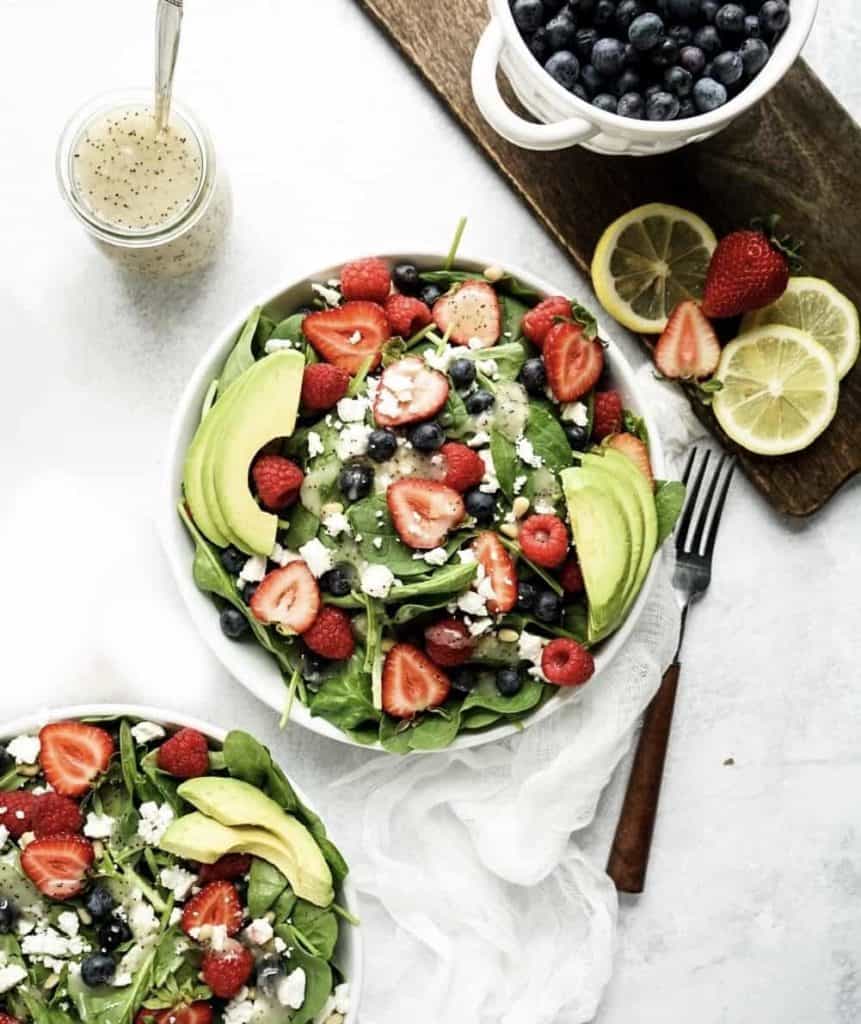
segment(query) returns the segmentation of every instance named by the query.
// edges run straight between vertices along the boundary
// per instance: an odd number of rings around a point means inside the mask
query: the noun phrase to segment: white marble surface
[[[127,0],[108,7],[55,0],[0,0],[0,268],[3,362],[0,444],[5,482],[0,517],[5,579],[0,605],[5,660],[0,708],[5,718],[48,703],[120,699],[176,704],[227,725],[241,721],[277,744],[300,782],[313,776],[316,761],[338,759],[348,770],[366,755],[289,732],[279,740],[271,716],[227,678],[199,642],[178,601],[153,529],[153,493],[169,415],[184,381],[215,329],[275,281],[367,250],[444,248],[461,212],[472,219],[464,250],[524,264],[588,298],[588,287],[350,0],[189,4],[177,92],[208,121],[234,182],[237,221],[223,260],[201,280],[168,285],[142,284],[118,276],[88,242],[56,196],[52,161],[55,139],[72,108],[98,90],[149,81],[152,4]],[[861,483],[850,484],[816,519],[802,524],[778,519],[742,480],[727,509],[713,588],[691,619],[677,716],[647,894],[622,908],[617,970],[598,1018],[602,1024],[762,1024],[847,1024],[861,1019],[861,844],[858,651]],[[853,0],[828,0],[806,55],[858,117],[861,113]],[[597,853],[605,850],[622,790],[619,773],[587,842]],[[619,339],[638,358],[633,341]]]

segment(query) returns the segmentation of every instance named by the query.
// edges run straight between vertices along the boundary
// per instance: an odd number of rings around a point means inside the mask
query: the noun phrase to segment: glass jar
[[[174,277],[200,269],[212,261],[222,245],[231,216],[231,198],[227,176],[217,163],[212,141],[201,123],[183,106],[174,102],[166,131],[159,133],[154,122],[152,94],[142,90],[106,93],[84,105],[67,124],[57,149],[57,172],[61,191],[68,205],[100,248],[121,266],[154,277]]]

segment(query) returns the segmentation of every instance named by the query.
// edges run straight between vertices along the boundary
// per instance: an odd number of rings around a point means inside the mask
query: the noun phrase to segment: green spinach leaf
[[[292,923],[313,946],[319,955],[328,960],[332,957],[337,942],[339,929],[337,916],[333,910],[325,908],[320,908],[300,898],[296,902],[292,915]]]
[[[319,529],[320,522],[317,516],[300,504],[296,504],[290,514],[289,527],[285,536],[284,543],[289,550],[296,551],[307,542],[316,537]]]
[[[515,484],[519,465],[514,444],[505,437],[501,432],[494,428],[491,432],[490,439],[490,449],[494,467],[501,490],[509,500],[513,500]]]
[[[247,901],[249,914],[252,918],[260,918],[275,905],[279,898],[285,891],[288,885],[287,880],[277,868],[260,858],[255,857],[252,861],[249,877]]]
[[[555,473],[571,466],[573,461],[571,446],[558,419],[547,402],[530,402],[529,413],[525,436],[531,443],[536,454],[541,457],[545,466]]]
[[[320,690],[311,697],[309,705],[312,714],[323,717],[342,729],[356,729],[370,722],[378,723],[381,713],[373,705],[370,675],[364,670],[364,651],[357,649],[351,659],[333,676],[325,680]]]
[[[225,393],[232,383],[254,364],[253,342],[261,316],[261,307],[255,307],[242,329],[235,345],[225,363],[219,379],[217,394],[219,398]]]
[[[480,709],[504,715],[520,714],[535,707],[541,699],[545,684],[534,677],[527,677],[520,692],[512,697],[501,696],[491,680],[485,680],[465,698],[462,710]]]
[[[399,603],[424,596],[447,595],[459,593],[468,588],[477,571],[477,563],[446,564],[436,570],[428,579],[393,587],[386,602]]]
[[[658,538],[657,543],[659,547],[671,535],[680,516],[684,505],[686,492],[685,485],[678,481],[656,481],[655,501],[658,524]]]

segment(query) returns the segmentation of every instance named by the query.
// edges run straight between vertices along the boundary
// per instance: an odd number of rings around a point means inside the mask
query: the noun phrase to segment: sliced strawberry
[[[603,348],[598,340],[591,340],[585,335],[582,325],[572,322],[560,322],[551,327],[546,336],[543,348],[543,356],[549,385],[554,396],[559,402],[571,402],[585,395],[594,387],[601,375],[604,364]]]
[[[394,526],[400,538],[405,544],[414,549],[427,550],[440,546],[444,541],[449,531],[461,523],[465,516],[465,508],[461,496],[451,488],[439,482],[425,479],[404,478],[388,486],[387,503]]]
[[[188,902],[184,908],[181,923],[183,931],[195,938],[199,937],[199,929],[206,927],[224,926],[228,935],[234,935],[240,930],[243,918],[242,906],[237,889],[230,881],[216,881],[207,885]]]
[[[41,746],[39,760],[47,780],[56,792],[65,796],[80,796],[87,792],[92,782],[108,768],[114,749],[114,742],[110,734],[98,727],[75,721],[64,721],[50,724],[42,728],[39,735]]]
[[[304,561],[295,561],[266,575],[257,588],[250,601],[251,611],[258,620],[268,625],[279,625],[283,630],[301,634],[312,625],[320,609],[321,601],[319,588],[316,580]]]
[[[375,369],[380,363],[382,346],[390,337],[390,329],[384,310],[376,303],[365,301],[353,301],[335,309],[316,312],[306,316],[302,326],[303,332],[319,355],[328,362],[355,375],[370,357],[370,370]]]
[[[408,357],[388,366],[382,374],[374,405],[374,419],[379,426],[403,425],[428,419],[437,413],[445,403],[449,394],[449,381],[446,375],[427,366],[421,358]]]
[[[516,570],[513,561],[498,536],[493,531],[482,531],[472,544],[472,549],[490,584],[492,595],[487,598],[487,610],[493,614],[507,613],[512,610],[517,600],[518,583]]]
[[[654,484],[654,480],[647,446],[636,436],[629,433],[620,433],[609,436],[604,443],[617,450],[627,457],[647,479],[650,485]]]
[[[27,845],[21,854],[21,868],[42,894],[57,900],[66,900],[78,895],[83,889],[86,876],[94,861],[94,852],[92,844],[81,836],[65,835],[36,839]]]
[[[212,1006],[209,1002],[197,1001],[189,1004],[182,1004],[166,1009],[140,1009],[135,1017],[134,1024],[212,1024],[214,1013]]]
[[[449,339],[452,343],[482,348],[491,347],[499,340],[501,325],[499,300],[493,288],[486,282],[478,280],[469,280],[455,286],[435,303],[432,311],[434,320],[442,332],[448,332]]]
[[[392,648],[386,657],[382,678],[382,705],[387,714],[397,718],[412,718],[416,713],[444,704],[450,690],[450,680],[432,661],[413,645],[401,643]]]
[[[664,330],[659,339],[654,351],[654,360],[657,368],[664,377],[675,379],[699,379],[707,377],[714,373],[720,360],[721,350],[716,333],[696,302],[688,299],[675,307]]]
[[[252,856],[245,854],[232,853],[223,855],[212,864],[201,864],[199,872],[199,879],[201,884],[205,885],[215,881],[232,880],[241,878],[249,873],[252,862]]]
[[[521,328],[524,335],[537,347],[542,348],[547,335],[551,329],[560,318],[571,319],[572,315],[572,301],[562,296],[552,296],[543,300],[525,314],[522,320]]]

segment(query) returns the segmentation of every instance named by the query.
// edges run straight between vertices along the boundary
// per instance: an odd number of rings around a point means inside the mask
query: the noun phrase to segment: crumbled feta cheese
[[[437,547],[418,555],[426,562],[430,565],[437,566],[442,566],[448,561],[448,555],[444,547]]]
[[[494,360],[489,358],[487,359],[482,359],[480,365],[483,372],[493,380],[497,380],[499,376],[498,363]]]
[[[534,510],[536,514],[543,515],[551,515],[555,514],[555,507],[553,503],[543,498],[538,498],[534,504]]]
[[[320,434],[315,431],[309,431],[307,438],[308,450],[308,454],[309,458],[313,458],[323,453],[325,449]]]
[[[69,937],[74,937],[79,934],[80,926],[80,920],[76,913],[72,911],[63,911],[58,915],[57,924],[59,930]]]
[[[139,893],[134,893],[139,898],[132,900],[127,907],[128,923],[135,938],[140,941],[145,939],[159,929],[159,921],[152,906],[147,902],[143,898]]]
[[[317,538],[313,538],[299,548],[299,552],[313,575],[318,578],[334,567],[334,554]]]
[[[276,992],[278,1001],[281,1005],[293,1009],[299,1009],[305,1000],[306,978],[304,970],[298,967],[279,983]]]
[[[469,621],[468,630],[471,636],[477,637],[488,631],[493,626],[493,621],[490,617],[485,617]]]
[[[468,348],[472,350],[476,350],[489,347],[493,344],[493,342],[489,342],[477,336],[472,336],[468,342]]]
[[[35,833],[32,831],[28,831],[19,836],[19,846],[22,850],[35,840]],[[23,817],[22,812],[18,811],[15,815],[17,817]]]
[[[340,305],[341,299],[341,293],[337,288],[328,286],[324,284],[316,282],[312,282],[311,287],[314,293],[329,307],[336,307]]]
[[[225,948],[228,938],[226,926],[221,924],[211,925],[209,933],[208,940],[213,950],[217,952],[222,952]]]
[[[487,613],[486,598],[475,591],[470,590],[458,596],[456,603],[458,608],[463,612],[468,615],[476,617],[486,617]]]
[[[264,344],[264,350],[267,355],[279,351],[293,348],[293,341],[288,338],[271,338]]]
[[[524,631],[522,631],[518,639],[518,655],[520,659],[531,663],[535,665],[540,663],[543,649],[547,641],[537,635]]]
[[[477,582],[476,592],[487,601],[494,600],[496,596],[493,585],[493,581],[490,576],[485,576]]]
[[[151,801],[142,803],[139,809],[140,819],[138,823],[137,834],[147,845],[157,845],[166,830],[174,818],[174,813],[171,807],[166,803],[159,805]]]
[[[0,851],[4,848],[8,840],[9,836],[9,831],[7,827],[3,825],[0,825]]]
[[[484,493],[494,494],[498,492],[500,488],[495,466],[490,449],[484,449],[478,453],[484,465],[485,469],[483,479],[478,489]]]
[[[276,542],[270,555],[269,560],[283,567],[290,563],[302,559],[299,554],[283,547],[283,546]]]
[[[254,1001],[250,999],[247,987],[243,988],[226,1006],[223,1013],[223,1024],[249,1024],[254,1018],[256,1014],[256,1007]]]
[[[262,581],[266,574],[267,568],[267,557],[260,555],[254,555],[246,560],[239,574],[239,579],[241,584],[252,582],[258,582]]]
[[[579,426],[586,426],[588,423],[588,409],[585,403],[577,401],[562,404],[560,408],[560,419],[563,421],[569,421]]]
[[[64,960],[80,956],[90,951],[91,947],[84,937],[79,935],[64,935],[47,924],[40,924],[32,931],[21,939],[21,949],[23,954],[36,962],[43,963],[51,969],[59,971],[65,967]]]
[[[94,812],[88,812],[83,831],[84,835],[90,838],[101,839],[106,839],[111,837],[116,821],[112,816],[106,814],[101,814]]]
[[[458,550],[458,556],[462,564],[473,564],[477,562],[477,559],[475,553],[471,547]]]
[[[490,443],[490,435],[485,431],[479,429],[467,443],[469,447],[478,449]]]
[[[244,933],[249,942],[258,946],[262,946],[269,942],[273,937],[274,932],[271,923],[264,918],[256,918],[247,926]]]
[[[280,937],[276,936],[274,940],[274,948],[277,953],[282,954],[287,950],[287,945],[285,941]]]
[[[374,538],[372,542],[373,546],[379,550],[383,547],[383,542],[382,538],[378,536]]]
[[[427,365],[441,372],[446,372],[450,364],[456,356],[459,350],[463,350],[461,346],[453,346],[446,344],[440,352],[435,349],[429,349],[423,353],[423,357]]]
[[[19,965],[6,963],[4,957],[4,961],[0,967],[0,994],[4,994],[10,991],[28,976],[25,969]]]
[[[131,733],[137,744],[144,745],[154,740],[163,738],[165,735],[165,730],[161,725],[148,721],[141,721],[132,726]]]
[[[336,448],[338,456],[343,462],[366,453],[368,444],[368,438],[372,429],[363,423],[351,423],[346,426],[338,437]]]
[[[364,593],[372,597],[383,599],[387,597],[391,589],[397,581],[389,568],[385,565],[369,564],[362,569],[360,576],[361,587]]]
[[[334,988],[335,1009],[338,1013],[345,1014],[349,1012],[350,1006],[350,988],[349,983],[342,983]]]
[[[178,866],[161,869],[159,877],[160,883],[171,891],[178,902],[184,900],[197,880],[196,875]]]
[[[350,535],[352,530],[346,515],[342,512],[338,513],[332,513],[324,517],[321,522],[326,532],[330,537],[335,538],[342,534]]]
[[[6,745],[7,753],[14,758],[17,764],[32,765],[37,762],[41,748],[41,744],[38,736],[21,735],[15,738]]]
[[[516,440],[516,449],[518,457],[526,464],[534,468],[540,468],[543,464],[543,460],[535,451],[531,441],[522,435]]]
[[[183,913],[178,907],[174,907],[171,911],[169,918],[169,925],[172,926],[176,924],[182,919]]]
[[[513,485],[514,494],[519,495],[527,482],[528,478],[525,474],[516,476]]]
[[[360,396],[355,398],[344,397],[337,404],[337,412],[340,419],[344,422],[360,422],[364,420],[369,406],[368,400],[364,397]]]

